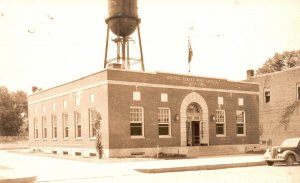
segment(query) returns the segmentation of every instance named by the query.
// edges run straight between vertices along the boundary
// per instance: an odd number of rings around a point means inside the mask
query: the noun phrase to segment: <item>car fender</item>
[[[284,159],[287,159],[288,155],[293,154],[291,155],[295,155],[294,156],[296,160],[296,161],[300,161],[300,157],[293,151],[289,150],[285,150],[287,151],[284,151],[282,155]]]

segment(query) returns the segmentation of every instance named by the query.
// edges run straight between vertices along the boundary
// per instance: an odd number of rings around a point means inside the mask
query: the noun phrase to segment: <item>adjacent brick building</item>
[[[266,74],[261,75],[253,76],[253,71],[249,71],[247,81],[252,82],[259,83],[260,87],[259,92],[260,93],[259,98],[259,113],[260,125],[261,139],[263,143],[267,143],[269,145],[279,145],[285,139],[291,137],[300,137],[300,71],[300,66],[295,68],[287,69],[283,71]]]
[[[100,112],[102,119],[102,141],[106,157],[115,157],[137,155],[153,156],[159,146],[161,151],[175,151],[184,155],[193,146],[199,146],[199,150],[204,146],[233,146],[240,150],[248,146],[252,146],[259,143],[259,116],[258,112],[259,98],[259,85],[253,83],[228,81],[224,79],[207,78],[203,77],[165,73],[152,73],[128,71],[110,68],[102,71],[62,85],[30,95],[29,100],[29,133],[31,150],[39,149],[51,153],[89,155],[95,153],[95,137],[94,120],[95,112]]]

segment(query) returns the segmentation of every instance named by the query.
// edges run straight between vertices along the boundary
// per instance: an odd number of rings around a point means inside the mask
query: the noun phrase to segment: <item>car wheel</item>
[[[285,162],[286,162],[287,165],[290,166],[294,165],[295,161],[295,157],[292,155],[288,155],[288,156]]]
[[[270,161],[266,161],[266,162],[268,166],[272,166],[274,163],[275,162]]]

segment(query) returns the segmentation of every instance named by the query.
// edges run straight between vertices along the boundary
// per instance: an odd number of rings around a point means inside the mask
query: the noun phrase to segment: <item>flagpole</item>
[[[190,36],[188,36],[188,74],[190,74]]]
[[[188,74],[190,74],[190,62],[188,62]]]

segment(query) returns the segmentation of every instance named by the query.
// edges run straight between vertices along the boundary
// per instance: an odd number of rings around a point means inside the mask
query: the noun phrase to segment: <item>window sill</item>
[[[74,139],[78,141],[82,140],[82,137],[78,137],[76,138]]]
[[[43,141],[47,141],[47,138],[43,138]]]
[[[242,137],[246,136],[246,134],[237,134],[237,136]]]
[[[145,139],[145,137],[143,136],[132,136],[129,138],[134,139]]]
[[[66,141],[70,139],[69,138],[65,138],[62,140]]]
[[[161,135],[163,136],[159,136],[159,138],[172,138],[172,136],[166,135]]]
[[[96,140],[96,137],[90,137],[89,140]]]
[[[57,138],[54,138],[51,140],[56,141],[57,141]]]
[[[37,141],[40,139],[37,138],[33,140]]]
[[[216,137],[226,137],[226,135],[216,135]]]

